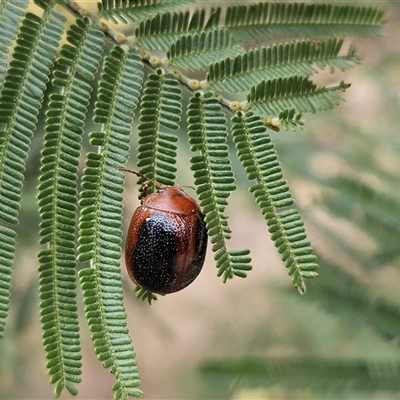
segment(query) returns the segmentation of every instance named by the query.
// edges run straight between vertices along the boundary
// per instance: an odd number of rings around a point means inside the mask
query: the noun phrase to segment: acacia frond
[[[123,305],[123,295],[119,259],[119,252],[103,250],[104,255],[100,254],[96,257],[96,268],[86,268],[79,271],[79,275],[84,296],[85,308],[85,314],[88,321],[94,343],[94,348],[98,358],[103,364],[115,377],[116,381],[113,386],[114,399],[126,400],[130,397],[143,397],[143,393],[138,387],[141,383],[134,351],[132,345],[127,326],[125,309]]]
[[[332,69],[335,67],[342,71],[351,67],[359,61],[359,57],[355,52],[355,48],[351,47],[346,55],[339,55],[344,39],[330,38],[325,41],[301,41],[275,45],[270,47],[252,50],[233,59],[229,58],[218,63],[211,64],[207,76],[211,88],[223,92],[247,92],[251,86],[255,86],[262,81],[293,76],[300,76],[307,77],[315,73],[318,69],[322,69],[327,66]]]
[[[226,14],[225,25],[239,42],[264,43],[276,37],[291,37],[302,38],[329,37],[355,35],[376,35],[382,34],[382,27],[384,20],[384,14],[383,9],[372,7],[366,7],[349,5],[329,4],[287,3],[261,3],[253,5],[245,5],[229,7]]]
[[[150,50],[167,51],[172,43],[176,42],[179,38],[193,31],[202,32],[218,27],[220,18],[221,8],[211,8],[210,15],[206,21],[206,9],[194,10],[192,13],[188,11],[184,12],[159,14],[153,18],[141,22],[135,33],[139,45]]]
[[[2,88],[8,61],[8,49],[14,41],[18,30],[18,27],[25,12],[24,9],[28,6],[29,0],[22,0],[18,2],[10,0],[3,0],[0,4],[0,89]]]
[[[138,127],[139,134],[138,159],[138,166],[140,173],[149,178],[166,185],[174,185],[175,181],[177,147],[176,143],[178,139],[177,135],[161,131],[161,126],[173,130],[178,130],[182,111],[182,91],[177,80],[173,74],[163,74],[162,70],[158,70],[154,73],[149,75],[145,85],[144,93],[141,99],[140,123]],[[138,183],[143,183],[145,178],[140,178]]]
[[[241,47],[234,44],[232,35],[226,30],[221,28],[217,28],[210,31],[192,34],[182,37],[172,44],[170,48],[167,52],[167,56],[173,65],[190,70],[195,70],[205,68],[211,63],[227,57],[233,57],[243,51]]]
[[[271,116],[278,115],[283,110],[287,108],[295,108],[297,112],[312,112],[328,110],[339,104],[343,97],[340,92],[344,92],[350,85],[342,81],[337,85],[323,87],[319,87],[306,77],[294,76],[289,78],[280,78],[261,82],[259,85],[252,87],[247,99],[250,104],[250,108],[261,115]]]
[[[99,147],[99,151],[88,153],[82,183],[83,189],[79,203],[82,207],[80,219],[79,261],[91,260],[91,267],[81,270],[79,274],[84,297],[86,315],[94,344],[94,349],[99,358],[115,377],[116,381],[113,387],[115,399],[126,399],[130,396],[142,397],[142,391],[136,388],[140,383],[134,352],[128,332],[123,301],[122,280],[120,266],[122,219],[122,196],[124,175],[117,169],[123,166],[129,155],[131,126],[139,98],[143,77],[143,65],[135,49],[131,48],[127,53],[119,47],[114,47],[110,55],[106,57],[103,67],[97,100],[95,106],[95,122],[103,124],[103,131],[90,133],[91,144]]]
[[[163,12],[176,9],[185,5],[192,4],[196,0],[102,0],[98,4],[98,8],[102,18],[108,19],[115,23],[121,22],[124,23],[132,22],[146,18],[150,18]]]
[[[287,385],[314,390],[322,390],[325,395],[327,390],[354,389],[365,391],[376,389],[395,391],[400,390],[400,381],[398,377],[400,369],[400,363],[396,361],[352,360],[315,357],[283,357],[279,358],[243,357],[238,359],[216,360],[205,361],[201,366],[201,371],[214,377],[219,373],[233,377],[241,376],[243,380],[247,377],[260,380],[264,386],[275,385],[284,381]]]
[[[191,170],[193,171],[196,190],[206,225],[208,235],[212,244],[212,248],[218,271],[218,276],[222,275],[224,283],[235,275],[241,277],[246,277],[246,271],[251,269],[249,253],[247,249],[228,251],[226,242],[230,237],[231,232],[224,211],[227,204],[227,197],[236,187],[232,170],[230,165],[227,141],[226,119],[217,100],[211,93],[201,94],[197,92],[191,97],[188,108],[188,136],[192,151],[201,153],[191,158]]]
[[[0,219],[12,224],[17,224],[21,197],[21,189],[24,177],[25,162],[29,149],[31,139],[37,123],[37,115],[42,103],[44,91],[47,85],[50,68],[53,63],[65,20],[64,16],[51,9],[45,9],[42,18],[28,12],[22,21],[9,67],[5,74],[0,100],[0,122],[4,130],[0,132]],[[8,228],[2,227],[4,235],[4,242],[2,252],[4,252],[0,266],[4,281],[1,292],[2,316],[2,329],[4,329],[4,323],[7,312],[10,286],[9,278],[11,274],[13,257],[12,253],[15,249],[14,240],[14,232]],[[5,3],[3,11],[10,12],[11,19],[15,18],[20,19],[20,10]],[[12,39],[7,33],[3,39]],[[13,30],[8,33],[14,35]]]
[[[100,236],[108,234],[117,242],[119,247],[120,238],[122,190],[123,174],[119,172],[118,168],[122,167],[128,158],[130,146],[129,138],[134,111],[137,106],[139,94],[143,78],[142,65],[134,48],[127,55],[120,47],[115,47],[105,61],[99,86],[98,98],[95,107],[95,122],[104,124],[103,131],[95,131],[90,133],[90,141],[93,146],[100,146],[100,152],[92,152],[88,153],[82,184],[84,189],[81,193],[80,205],[83,207],[80,218],[79,261],[89,260],[96,256],[105,244]]]
[[[312,279],[318,276],[316,258],[310,244],[306,239],[306,235],[299,212],[294,208],[287,209],[294,203],[283,176],[274,146],[266,129],[259,116],[255,115],[251,112],[245,114],[238,112],[233,118],[232,134],[237,150],[239,158],[247,174],[249,180],[258,181],[249,188],[261,210],[269,229],[274,244],[292,279],[293,284],[302,294],[306,291],[304,279]]]
[[[85,18],[84,20],[78,19],[76,20],[75,24],[71,25],[67,33],[67,38],[68,44],[64,44],[60,51],[62,57],[58,60],[60,64],[70,68],[73,66],[74,70],[78,74],[89,80],[94,80],[96,71],[97,71],[101,57],[102,48],[104,40],[103,35],[97,24],[94,24],[92,29],[88,29],[89,20]],[[61,83],[57,80],[57,85],[63,86],[67,85],[68,77],[67,73],[63,83]],[[83,36],[87,40],[83,41]]]
[[[68,44],[64,44],[60,52],[59,64],[69,66],[68,74],[60,70],[54,73],[53,85],[62,87],[62,94],[56,93],[51,94],[48,109],[46,113],[46,122],[40,181],[38,199],[41,219],[40,228],[41,244],[47,244],[47,248],[39,253],[40,302],[43,341],[48,361],[47,366],[52,382],[57,384],[55,390],[57,397],[64,387],[73,394],[78,393],[73,383],[80,382],[81,361],[77,306],[75,298],[77,285],[75,243],[76,238],[77,178],[82,135],[90,98],[91,86],[75,75],[80,74],[88,79],[94,79],[101,55],[103,43],[103,35],[98,26],[89,24],[87,20],[77,20],[76,25],[72,25],[67,33]],[[90,65],[86,57],[89,51],[92,55]]]
[[[11,278],[16,242],[16,232],[11,229],[0,225],[0,235],[1,239],[0,244],[0,311],[0,338],[4,337],[4,332],[8,313],[10,297],[11,282]]]
[[[21,191],[25,161],[29,148],[30,141],[36,126],[37,120],[36,116],[41,106],[50,71],[63,29],[64,16],[51,9],[46,11],[45,15],[41,18],[28,12],[22,22],[10,64],[5,77],[0,99],[0,123],[5,124],[5,131],[0,132],[0,188],[2,195],[0,199],[0,218],[9,223],[18,224],[18,212],[20,207]]]

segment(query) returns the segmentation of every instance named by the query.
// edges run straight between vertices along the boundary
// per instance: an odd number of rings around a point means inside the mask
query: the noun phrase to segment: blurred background
[[[385,37],[354,39],[363,64],[343,74],[318,73],[315,81],[336,82],[343,79],[353,85],[345,94],[346,101],[333,111],[304,116],[306,123],[304,130],[293,132],[271,132],[287,180],[304,219],[308,236],[317,254],[321,267],[319,280],[307,282],[307,293],[301,297],[292,286],[290,279],[269,238],[268,230],[247,188],[247,181],[238,161],[233,156],[233,164],[239,188],[231,197],[227,211],[232,232],[231,248],[250,247],[254,266],[246,279],[235,278],[224,285],[218,277],[210,250],[202,273],[187,289],[172,295],[161,297],[151,306],[136,299],[122,260],[129,327],[136,353],[142,379],[142,388],[148,399],[398,399],[400,395],[400,186],[400,40],[400,2],[380,1],[387,12],[388,20]],[[34,141],[27,168],[27,178],[20,226],[10,314],[5,338],[0,343],[0,399],[50,399],[54,396],[46,372],[39,319],[36,263],[38,218],[35,202],[41,138]],[[80,301],[83,374],[77,399],[111,399],[113,378],[96,360]],[[126,177],[125,230],[134,210],[138,206],[136,178]],[[191,185],[192,179],[186,161],[191,154],[182,131],[178,183]]]

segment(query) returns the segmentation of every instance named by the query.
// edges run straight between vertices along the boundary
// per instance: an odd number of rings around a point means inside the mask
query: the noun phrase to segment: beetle
[[[162,295],[176,292],[188,286],[199,275],[204,263],[207,246],[207,233],[203,215],[195,200],[178,186],[163,186],[131,170],[121,169],[143,177],[149,181],[155,183],[158,188],[153,194],[146,194],[141,200],[141,205],[135,210],[130,223],[126,239],[125,258],[127,272],[134,283],[145,290]]]

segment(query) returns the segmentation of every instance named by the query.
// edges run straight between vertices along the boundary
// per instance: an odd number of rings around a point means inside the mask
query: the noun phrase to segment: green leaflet
[[[77,189],[77,178],[82,135],[92,88],[76,74],[93,80],[99,63],[103,42],[103,35],[98,26],[89,24],[87,20],[78,20],[76,25],[72,25],[67,33],[68,44],[62,46],[59,64],[69,66],[69,74],[58,70],[54,74],[53,85],[62,87],[62,93],[51,93],[46,114],[44,145],[41,155],[41,172],[38,198],[41,219],[40,228],[41,244],[47,244],[47,248],[39,253],[39,272],[41,319],[48,372],[51,376],[50,381],[56,384],[55,392],[58,397],[65,387],[72,395],[77,393],[74,383],[80,382],[81,362],[79,331],[76,298],[77,279],[76,270],[77,265],[75,249],[76,233]],[[90,52],[97,55],[97,59],[93,56],[89,67],[86,56]]]
[[[293,201],[287,185],[284,180],[279,161],[274,147],[264,125],[259,117],[251,112],[245,114],[238,112],[233,118],[232,132],[239,159],[245,169],[249,180],[258,181],[249,188],[259,206],[268,226],[274,244],[292,279],[294,286],[303,294],[306,289],[304,280],[316,278],[318,266],[316,259],[310,244],[306,239],[306,235],[300,215],[296,209],[291,208]]]
[[[0,118],[4,129],[0,134],[0,218],[11,224],[17,224],[21,197],[21,189],[24,178],[25,160],[28,154],[31,139],[35,130],[37,122],[37,115],[42,103],[44,91],[48,82],[48,76],[53,63],[65,20],[63,15],[51,9],[45,8],[42,18],[30,13],[26,14],[21,24],[7,72],[1,71],[3,81],[0,103]],[[2,280],[0,299],[1,308],[0,319],[0,330],[2,336],[4,329],[4,322],[7,315],[11,276],[15,247],[15,232],[7,227],[0,227],[2,243],[0,247],[1,257],[0,271]],[[13,21],[17,23],[21,18],[21,10],[15,5],[5,3],[1,10],[8,16],[1,18],[3,29]],[[6,43],[12,40],[16,30],[14,25],[0,40]],[[26,4],[21,2],[22,7]]]
[[[188,134],[192,152],[201,153],[191,158],[191,169],[193,173],[199,202],[203,213],[208,235],[213,246],[214,257],[218,271],[218,276],[222,276],[224,282],[235,275],[246,278],[246,271],[251,269],[249,253],[247,249],[228,251],[226,242],[230,237],[231,232],[224,212],[230,192],[236,188],[228,156],[226,119],[216,98],[210,92],[203,95],[196,93],[190,99],[188,110]]]
[[[119,261],[121,250],[123,174],[117,170],[125,164],[129,154],[131,125],[138,102],[143,78],[143,66],[135,49],[125,52],[119,47],[115,47],[105,59],[95,109],[95,121],[103,124],[103,130],[89,133],[91,144],[99,147],[99,153],[88,152],[82,183],[83,188],[79,203],[82,208],[80,218],[79,261],[91,260],[91,267],[80,271],[80,278],[84,297],[86,315],[94,344],[94,349],[99,358],[115,377],[116,381],[113,387],[115,399],[126,399],[130,396],[141,397],[143,393],[137,388],[140,382],[133,349],[126,324],[126,315],[123,302],[122,280]]]
[[[203,32],[199,34],[193,34],[182,37],[175,42],[171,44],[170,48],[167,52],[167,56],[173,65],[190,70],[195,70],[204,68],[217,60],[227,57],[232,57],[242,52],[242,48],[234,44],[233,38],[227,30],[218,28],[207,32]]]
[[[112,387],[115,399],[127,400],[129,396],[136,397],[142,397],[143,393],[138,387],[141,382],[126,322],[126,313],[123,304],[122,284],[119,263],[119,253],[111,251],[96,257],[95,262],[96,268],[83,268],[79,273],[81,285],[84,294],[85,310],[86,317],[91,331],[95,352],[105,368],[108,368],[115,377],[116,381]]]
[[[344,92],[350,85],[342,81],[337,85],[326,87],[317,87],[317,85],[307,78],[297,76],[293,76],[289,78],[280,78],[261,82],[257,86],[253,86],[248,96],[248,100],[251,109],[255,111],[260,115],[272,116],[277,115],[283,110],[287,108],[295,108],[297,112],[312,112],[328,110],[339,104],[343,97],[340,92]]]
[[[141,99],[140,123],[138,127],[139,134],[138,161],[139,172],[148,178],[153,179],[165,185],[174,185],[175,182],[177,147],[176,143],[178,139],[177,135],[171,133],[161,129],[163,127],[172,130],[178,130],[182,109],[182,91],[176,78],[171,74],[163,74],[161,70],[157,70],[157,72],[149,75],[145,85],[144,93]],[[140,178],[139,183],[145,182],[143,178]]]
[[[0,201],[0,218],[9,223],[18,224],[18,213],[20,206],[21,190],[25,160],[29,149],[30,141],[37,123],[37,114],[42,102],[43,96],[48,80],[48,75],[54,59],[63,28],[64,16],[50,9],[46,11],[44,17],[40,18],[33,14],[27,13],[22,23],[21,30],[17,37],[17,44],[14,50],[13,59],[10,63],[11,67],[7,71],[0,100],[0,123],[7,124],[5,129],[0,136],[0,187],[2,194]]]
[[[99,11],[101,14],[102,18],[108,19],[115,23],[121,22],[124,23],[133,22],[145,18],[149,18],[162,12],[175,9],[194,2],[194,0],[121,0],[103,0],[97,4]]]
[[[0,257],[1,261],[0,268],[0,338],[4,337],[4,333],[9,307],[11,283],[11,276],[14,259],[14,255],[16,243],[15,239],[16,235],[15,231],[6,227],[0,226],[0,235],[1,239],[0,244]]]
[[[13,42],[17,33],[18,26],[24,14],[24,10],[28,4],[28,0],[22,0],[18,2],[14,2],[10,0],[5,0],[0,3],[0,91],[2,88],[8,61],[8,48]]]
[[[228,7],[225,20],[225,25],[238,41],[254,43],[264,43],[276,37],[329,37],[338,36],[382,34],[382,26],[384,15],[383,9],[371,7],[360,7],[351,5],[331,4],[282,3],[269,3],[264,2],[257,4]]]
[[[220,18],[221,8],[211,8],[210,15],[206,21],[206,9],[194,10],[192,13],[188,11],[177,13],[173,13],[157,14],[154,18],[141,21],[139,26],[135,32],[139,45],[150,50],[167,51],[173,43],[181,37],[191,32],[205,32],[209,29],[218,27]]]
[[[279,114],[279,123],[282,128],[286,130],[297,130],[295,129],[300,128],[304,125],[304,121],[300,118],[302,118],[302,113],[296,113],[295,107],[290,109],[286,109],[282,110]],[[271,122],[272,124],[272,119]]]
[[[218,63],[211,64],[207,76],[207,81],[212,89],[224,92],[246,92],[252,87],[263,81],[293,76],[309,76],[328,65],[331,69],[335,67],[343,71],[353,66],[353,64],[359,62],[359,58],[351,46],[346,56],[339,55],[344,39],[330,38],[325,41],[311,41],[307,40],[275,45],[258,49],[251,50],[234,58],[228,58]]]
[[[102,247],[100,233],[101,226],[107,226],[107,232],[116,237],[113,239],[119,247],[120,237],[122,206],[122,190],[123,175],[116,170],[123,166],[129,156],[131,124],[137,104],[143,77],[142,66],[134,48],[126,55],[120,47],[115,47],[110,55],[106,59],[103,69],[95,112],[95,122],[105,124],[102,132],[95,131],[90,133],[91,145],[100,146],[100,153],[88,152],[82,184],[84,189],[81,193],[80,204],[82,208],[79,226],[81,230],[79,241],[79,261],[91,260]]]

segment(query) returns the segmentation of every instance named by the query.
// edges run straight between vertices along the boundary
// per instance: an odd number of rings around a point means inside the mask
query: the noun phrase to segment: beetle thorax
[[[197,212],[198,207],[194,200],[181,189],[177,186],[172,186],[168,187],[163,187],[158,190],[154,193],[149,195],[142,199],[142,206],[157,210],[179,214],[184,215],[188,215]]]

